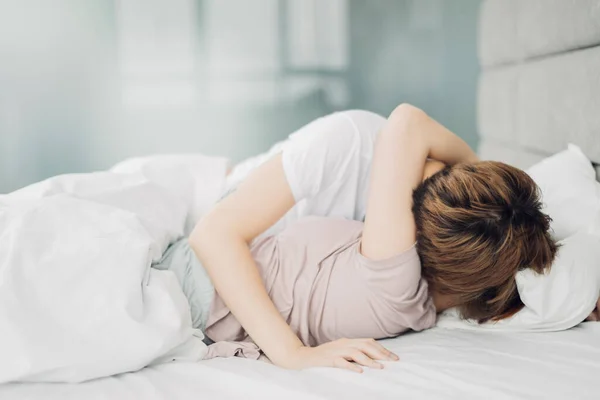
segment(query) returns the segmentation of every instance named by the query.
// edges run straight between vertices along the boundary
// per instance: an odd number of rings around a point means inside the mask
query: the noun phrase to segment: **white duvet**
[[[0,352],[0,383],[11,381],[58,381],[77,382],[139,369],[147,365],[173,359],[200,360],[206,352],[201,333],[192,328],[187,302],[175,278],[170,272],[150,269],[151,262],[159,259],[169,243],[182,236],[201,210],[196,206],[214,203],[223,187],[225,172],[225,160],[199,156],[173,158],[163,157],[141,165],[131,162],[108,172],[59,176],[0,197]]]

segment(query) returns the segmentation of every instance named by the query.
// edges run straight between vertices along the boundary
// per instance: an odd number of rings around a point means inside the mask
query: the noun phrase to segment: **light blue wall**
[[[352,0],[350,10],[352,54],[349,80],[352,88],[351,107],[366,108],[385,114],[392,110],[394,106],[402,102],[407,102],[417,105],[461,136],[474,147],[477,143],[475,105],[478,65],[476,54],[476,26],[480,0],[376,0],[372,1]]]
[[[0,193],[5,192],[56,174],[94,169],[97,165],[95,150],[104,139],[104,134],[115,130],[115,117],[114,106],[117,100],[116,57],[114,42],[114,10],[109,1],[41,0],[1,0],[0,5]]]
[[[474,145],[476,140],[475,123],[475,94],[478,69],[475,49],[478,0],[336,0],[347,19],[341,28],[346,29],[347,62],[336,70],[290,68],[285,58],[294,50],[283,41],[290,20],[288,0],[164,0],[164,12],[159,11],[150,22],[159,26],[147,39],[159,41],[174,34],[171,45],[177,45],[178,19],[189,18],[190,12],[176,13],[177,7],[194,6],[192,18],[194,70],[187,76],[197,96],[193,103],[179,107],[139,108],[124,106],[125,80],[122,69],[123,55],[119,47],[123,27],[118,12],[120,3],[103,0],[2,0],[0,4],[0,194],[56,174],[104,169],[125,157],[155,153],[197,152],[225,155],[238,160],[261,151],[310,120],[337,109],[362,108],[386,114],[401,102],[411,102],[423,108]],[[246,46],[257,45],[245,54],[254,58],[237,62],[241,68],[226,76],[224,85],[210,91],[216,75],[210,75],[210,38],[220,51],[244,37]],[[210,13],[221,15],[234,6],[238,15],[253,16],[237,22],[210,20]],[[220,98],[229,83],[237,88],[232,97]]]

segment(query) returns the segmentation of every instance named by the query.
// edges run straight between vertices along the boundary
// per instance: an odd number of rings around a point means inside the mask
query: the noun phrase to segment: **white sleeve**
[[[361,147],[365,141],[374,141],[371,137],[363,138],[351,119],[342,113],[336,113],[318,119],[301,128],[290,136],[289,140],[284,144],[282,152],[282,161],[285,174],[296,201],[313,197],[326,189],[342,177],[347,169],[360,162]]]

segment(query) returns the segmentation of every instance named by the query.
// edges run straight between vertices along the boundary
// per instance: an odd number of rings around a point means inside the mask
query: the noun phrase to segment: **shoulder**
[[[343,148],[352,144],[351,138],[360,138],[373,139],[384,124],[386,119],[378,114],[364,110],[347,110],[330,114],[319,118],[302,127],[290,135],[289,141],[284,147],[284,151],[289,148],[304,145],[316,144],[320,145],[324,143],[331,142]]]
[[[409,279],[405,279],[402,281],[413,283],[421,277],[421,268],[420,259],[416,248],[416,244],[414,244],[401,252],[391,257],[384,259],[371,259],[361,254],[360,250],[357,247],[357,255],[356,253],[357,262],[366,268],[376,270],[391,269]]]
[[[414,245],[395,256],[385,260],[371,260],[361,255],[358,249],[354,252],[359,269],[363,272],[363,279],[367,283],[365,288],[366,296],[373,305],[375,316],[379,322],[380,326],[385,327],[387,332],[398,334],[408,329],[418,331],[432,327],[435,323],[436,313],[433,302],[429,294],[428,283],[421,275],[421,263],[415,246]]]
[[[356,168],[369,164],[373,154],[375,139],[385,120],[383,117],[371,112],[359,110],[351,110],[331,114],[313,121],[292,134],[282,149],[282,161],[284,170],[296,201],[314,196],[336,182],[342,181],[347,174],[351,174]],[[361,161],[367,159],[367,164]]]
[[[386,118],[376,113],[370,111],[357,109],[353,110],[347,110],[339,113],[351,122],[356,131],[360,134],[368,136],[374,136],[382,128],[386,121]]]

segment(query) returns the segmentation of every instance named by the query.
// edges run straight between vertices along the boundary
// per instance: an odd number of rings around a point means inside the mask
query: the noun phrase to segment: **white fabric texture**
[[[558,255],[549,272],[542,276],[530,270],[520,271],[516,277],[518,291],[525,307],[512,317],[500,321],[478,324],[477,321],[460,319],[455,309],[448,311],[439,317],[437,326],[448,328],[520,332],[531,331],[544,332],[566,330],[582,322],[593,310],[600,295],[600,236],[581,231],[560,242],[561,246]]]
[[[553,218],[551,225],[554,237],[559,240],[564,239],[587,227],[593,219],[600,211],[600,184],[596,179],[596,173],[590,161],[576,145],[569,144],[567,149],[545,159],[528,169],[527,173],[531,176],[540,188],[544,204],[543,211]]]
[[[132,158],[122,161],[111,168],[112,172],[129,173],[139,173],[158,184],[183,202],[187,211],[185,234],[189,234],[199,219],[203,215],[214,205],[221,195],[225,186],[225,181],[220,177],[225,176],[229,161],[225,158],[217,157],[208,157],[196,154],[158,155]]]
[[[383,370],[366,369],[363,374],[327,368],[315,368],[302,371],[289,371],[263,362],[237,358],[221,358],[194,363],[180,362],[157,365],[136,372],[91,381],[76,385],[62,384],[12,384],[0,386],[0,399],[5,400],[40,399],[47,400],[79,400],[84,399],[107,400],[196,400],[200,399],[223,400],[245,399],[270,400],[316,400],[363,399],[391,400],[406,399],[447,400],[484,399],[503,400],[526,399],[562,400],[567,399],[594,400],[598,398],[597,373],[600,369],[599,322],[587,322],[567,331],[544,333],[494,333],[451,330],[435,328],[416,334],[407,334],[381,343],[400,356],[400,362],[386,362]]]
[[[175,359],[198,360],[206,354],[202,333],[192,328],[188,303],[172,272],[150,269],[151,263],[159,259],[169,243],[183,235],[188,212],[185,192],[178,191],[173,182],[181,184],[180,188],[193,187],[194,182],[176,179],[154,181],[140,169],[136,172],[124,173],[108,172],[58,176],[0,197],[0,323],[3,339],[0,343],[0,382],[15,381],[77,382],[139,369],[149,364]],[[203,169],[196,172],[204,177],[208,188],[221,188],[224,181],[223,160],[199,156]],[[219,195],[206,191],[207,197],[213,198]]]
[[[600,294],[600,183],[595,180],[595,172],[590,162],[577,146],[569,145],[568,149],[545,159],[531,168],[528,172],[540,187],[544,204],[544,211],[553,218],[552,227],[554,236],[561,243],[556,260],[548,273],[541,275],[529,270],[519,271],[516,277],[518,290],[525,307],[514,316],[501,321],[479,324],[475,321],[461,320],[454,309],[446,312],[438,319],[438,327],[504,331],[555,331],[571,328],[585,319],[594,308]]]
[[[232,190],[255,168],[278,153],[281,153],[284,172],[297,203],[284,217],[268,230],[264,234],[274,234],[303,216],[329,216],[357,220],[364,220],[371,164],[376,136],[386,121],[384,117],[371,112],[359,110],[351,110],[328,115],[312,122],[291,134],[288,139],[273,146],[270,151],[236,165],[228,179],[228,191]]]

